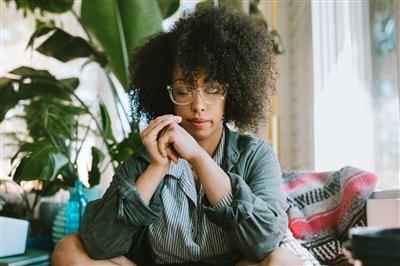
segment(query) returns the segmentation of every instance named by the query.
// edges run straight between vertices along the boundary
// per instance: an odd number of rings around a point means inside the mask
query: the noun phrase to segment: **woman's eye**
[[[222,90],[220,88],[216,87],[209,87],[208,89],[207,87],[206,93],[211,94],[222,94]]]
[[[175,88],[175,93],[179,94],[180,95],[190,94],[191,92],[192,91],[188,88]]]

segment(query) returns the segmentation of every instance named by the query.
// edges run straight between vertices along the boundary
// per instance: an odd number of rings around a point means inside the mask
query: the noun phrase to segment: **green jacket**
[[[286,202],[286,196],[281,189],[281,173],[279,165],[271,148],[263,141],[250,136],[231,131],[225,126],[226,139],[225,144],[225,156],[222,168],[231,179],[233,199],[231,206],[215,209],[202,205],[207,217],[213,222],[225,230],[244,257],[254,260],[261,260],[277,247],[286,231],[288,224],[286,212],[288,206]],[[117,170],[109,187],[102,198],[91,202],[87,206],[79,230],[79,234],[89,256],[95,259],[105,259],[117,256],[124,255],[140,265],[151,265],[151,251],[147,239],[147,229],[163,212],[160,197],[163,181],[158,187],[148,206],[144,203],[132,185],[150,163],[150,159],[144,147],[133,155]]]

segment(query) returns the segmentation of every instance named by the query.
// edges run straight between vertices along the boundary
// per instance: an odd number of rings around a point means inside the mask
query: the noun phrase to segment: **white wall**
[[[285,54],[278,56],[278,60],[279,82],[278,81],[280,108],[279,113],[280,117],[279,122],[279,157],[281,165],[283,169],[310,169],[314,168],[313,145],[313,78],[312,71],[313,67],[312,54],[311,9],[311,5],[309,1],[277,1],[277,29],[281,36],[286,50]],[[269,14],[270,7],[266,1],[264,13]]]

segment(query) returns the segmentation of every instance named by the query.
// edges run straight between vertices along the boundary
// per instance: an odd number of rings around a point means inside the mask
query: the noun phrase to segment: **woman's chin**
[[[182,125],[187,132],[196,140],[199,141],[207,139],[211,137],[212,139],[213,135],[218,131],[218,129],[213,122],[208,122],[204,124],[206,125],[194,125],[192,124]]]
[[[211,131],[210,128],[195,128],[191,127],[188,129],[186,129],[188,132],[193,138],[197,140],[201,140],[205,139],[211,135]]]

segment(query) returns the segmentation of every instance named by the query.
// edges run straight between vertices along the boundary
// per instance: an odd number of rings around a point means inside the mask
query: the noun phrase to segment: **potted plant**
[[[12,118],[25,120],[27,128],[26,134],[9,133],[16,142],[18,149],[12,159],[14,167],[11,174],[14,180],[19,183],[23,181],[36,181],[31,191],[36,195],[30,210],[33,211],[40,197],[55,194],[59,189],[73,186],[75,181],[79,180],[77,159],[89,134],[96,134],[104,145],[104,150],[94,146],[91,148],[92,158],[91,168],[88,174],[91,187],[98,184],[103,170],[109,165],[115,170],[141,143],[138,134],[138,123],[131,120],[128,113],[124,108],[116,88],[119,84],[127,92],[124,97],[128,97],[128,59],[135,48],[144,38],[161,30],[162,19],[174,13],[179,6],[179,0],[139,1],[117,0],[113,1],[91,0],[83,0],[80,6],[80,16],[75,12],[74,1],[68,0],[51,1],[17,0],[6,0],[6,2],[15,2],[16,6],[26,14],[35,14],[37,26],[28,43],[28,47],[44,55],[66,62],[79,58],[86,58],[87,62],[83,66],[92,63],[98,64],[107,77],[121,123],[123,119],[130,121],[130,128],[124,130],[124,137],[117,140],[112,132],[111,121],[106,105],[101,102],[96,106],[89,106],[79,97],[75,91],[79,84],[79,78],[58,79],[48,70],[23,66],[11,71],[4,77],[0,77],[0,124],[5,117],[8,111],[18,106],[23,111]],[[47,17],[48,13],[63,13],[71,12],[87,34],[85,38],[74,36],[64,30],[58,22]],[[37,45],[37,38],[46,39]]]

